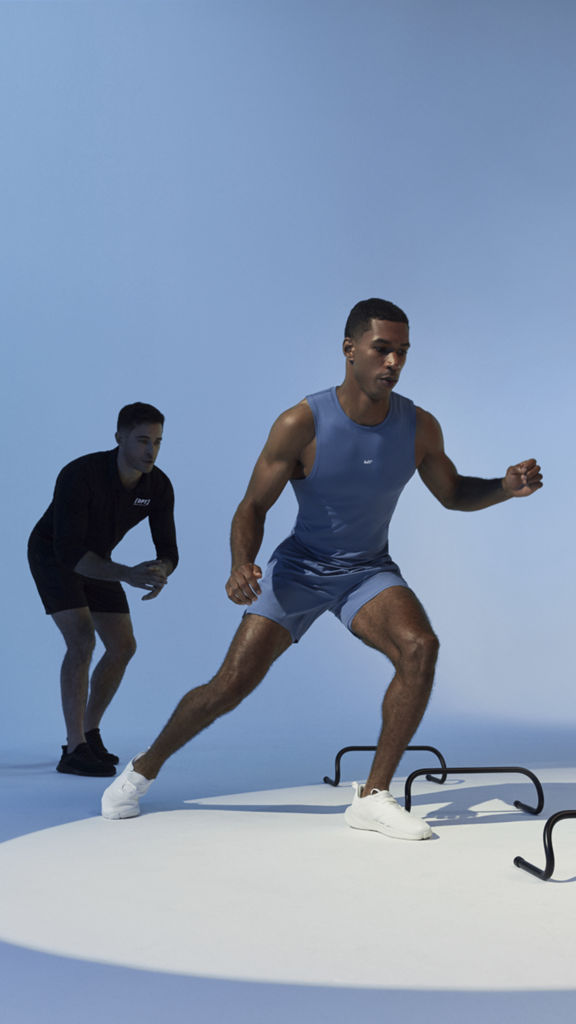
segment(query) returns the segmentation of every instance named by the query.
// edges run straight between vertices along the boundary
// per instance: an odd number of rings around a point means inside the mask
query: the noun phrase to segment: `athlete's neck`
[[[352,382],[345,380],[343,384],[336,388],[336,393],[340,406],[349,418],[360,425],[373,426],[378,425],[386,419],[390,406],[390,392],[376,398],[371,397],[361,390]]]

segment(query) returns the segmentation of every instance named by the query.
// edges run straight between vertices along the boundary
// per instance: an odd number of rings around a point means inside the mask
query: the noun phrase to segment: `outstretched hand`
[[[535,459],[530,459],[509,467],[503,481],[503,488],[509,497],[522,497],[530,495],[543,486],[541,470]]]
[[[230,576],[225,587],[228,598],[238,605],[250,605],[256,600],[261,591],[258,581],[262,576],[262,572],[259,566],[252,563],[248,563],[232,569]]]

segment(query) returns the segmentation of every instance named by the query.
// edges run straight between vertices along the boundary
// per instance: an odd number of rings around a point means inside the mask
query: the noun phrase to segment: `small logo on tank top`
[[[149,498],[137,498],[139,497],[135,498],[133,504],[136,506],[148,506],[150,503],[151,499]]]
[[[365,465],[369,465],[373,463],[373,459],[364,459],[363,461]]]

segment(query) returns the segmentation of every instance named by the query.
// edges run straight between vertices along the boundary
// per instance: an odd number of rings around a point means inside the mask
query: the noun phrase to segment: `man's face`
[[[142,473],[150,473],[156,460],[161,444],[163,429],[161,424],[140,423],[130,430],[119,431],[116,436],[119,448],[119,455],[127,467]]]
[[[409,347],[409,329],[407,324],[373,319],[369,328],[359,335],[344,340],[343,350],[353,375],[360,388],[374,401],[390,393],[397,383],[406,360]]]

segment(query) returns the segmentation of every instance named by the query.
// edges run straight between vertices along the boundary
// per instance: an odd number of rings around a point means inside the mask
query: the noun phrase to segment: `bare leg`
[[[412,591],[401,587],[393,587],[382,592],[360,609],[352,622],[352,631],[367,644],[385,654],[392,662],[396,671],[385,695],[382,707],[382,727],[370,773],[364,789],[364,796],[369,795],[372,789],[388,790],[394,773],[403,754],[422,718],[431,693],[439,644],[422,606]]]
[[[209,726],[219,717],[237,707],[261,682],[271,665],[291,644],[291,637],[285,628],[262,616],[250,613],[242,620],[221,668],[210,682],[188,691],[179,703],[167,724],[147,752],[135,760],[133,768],[147,779],[154,779],[166,760],[195,736]]]
[[[131,619],[129,613],[111,613],[93,612],[92,616],[96,629],[106,651],[93,670],[90,682],[90,692],[84,716],[84,730],[89,731],[99,727],[103,715],[118,689],[127,666],[136,651],[136,643],[133,632]]]
[[[61,691],[62,707],[66,725],[68,750],[72,751],[81,743],[85,741],[84,730],[84,717],[88,693],[90,665],[95,643],[94,629],[91,614],[88,607],[53,613],[52,618],[65,639],[67,650],[61,668]]]

